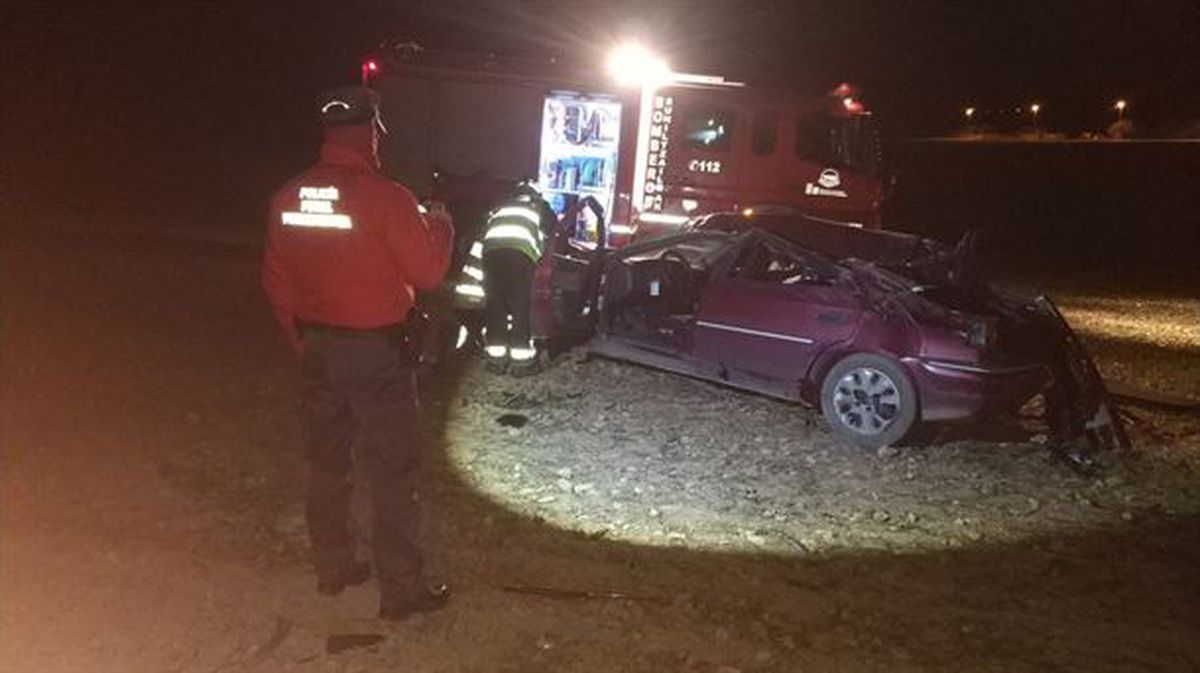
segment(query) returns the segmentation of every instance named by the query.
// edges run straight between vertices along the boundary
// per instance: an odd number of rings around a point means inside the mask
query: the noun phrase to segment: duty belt
[[[353,328],[330,325],[322,323],[305,321],[297,319],[296,324],[298,331],[303,335],[311,333],[325,335],[388,339],[403,341],[407,334],[406,324],[398,323],[372,328]]]

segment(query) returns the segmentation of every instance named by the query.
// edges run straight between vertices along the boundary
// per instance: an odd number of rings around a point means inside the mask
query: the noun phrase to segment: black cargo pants
[[[419,514],[416,495],[421,449],[414,370],[394,337],[378,334],[306,329],[302,366],[302,414],[305,449],[311,467],[305,513],[319,577],[335,577],[354,562],[355,542],[349,530],[352,467],[356,458],[361,461],[370,482],[373,521],[372,539],[375,569],[383,603],[402,603],[423,589],[423,559],[419,544]]]
[[[522,348],[529,347],[531,336],[531,314],[532,292],[535,264],[526,254],[514,249],[502,248],[485,251],[483,255],[484,286],[486,298],[486,331],[485,344]],[[512,317],[511,330],[508,321]]]

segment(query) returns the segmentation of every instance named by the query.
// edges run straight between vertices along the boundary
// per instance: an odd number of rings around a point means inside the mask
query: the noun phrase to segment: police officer
[[[482,241],[483,290],[486,297],[485,318],[485,352],[492,367],[510,365],[518,370],[534,365],[536,353],[531,331],[531,303],[534,272],[543,253],[545,233],[557,219],[537,190],[528,180],[518,186],[514,195],[491,213],[485,226]]]
[[[381,174],[377,150],[382,125],[375,93],[360,86],[330,91],[319,99],[318,110],[325,137],[318,163],[285,184],[273,197],[263,267],[263,282],[274,311],[301,361],[303,440],[311,468],[305,512],[321,594],[333,595],[370,578],[370,564],[355,559],[355,544],[348,527],[352,455],[363,463],[372,485],[374,568],[379,580],[381,618],[395,620],[443,606],[448,596],[445,586],[432,586],[425,580],[418,538],[419,517],[415,501],[420,453],[414,368],[402,350],[406,317],[414,303],[415,290],[434,288],[447,272],[454,230],[442,206],[423,216],[411,192]]]

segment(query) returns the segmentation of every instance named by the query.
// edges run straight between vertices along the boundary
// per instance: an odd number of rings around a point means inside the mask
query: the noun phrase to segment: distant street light
[[[969,122],[973,117],[975,113],[976,109],[973,107],[967,107],[964,111],[964,116]]]
[[[1127,106],[1127,101],[1123,99],[1118,99],[1113,107],[1117,110],[1119,119],[1123,119],[1123,115],[1125,110]]]
[[[1040,111],[1041,107],[1039,103],[1033,103],[1030,107],[1030,112],[1034,115],[1035,119]]]

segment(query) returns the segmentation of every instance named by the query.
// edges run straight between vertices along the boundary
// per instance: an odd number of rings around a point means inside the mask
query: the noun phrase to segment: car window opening
[[[793,254],[776,246],[766,243],[748,245],[734,265],[731,274],[739,279],[781,285],[793,285],[816,281],[820,277],[805,262]]]
[[[875,175],[880,165],[880,149],[877,130],[871,118],[864,116],[836,117],[826,113],[802,115],[797,122],[794,152],[797,157],[828,166],[854,170],[867,175]]]
[[[734,116],[730,110],[723,108],[702,107],[693,109],[686,114],[684,120],[684,136],[688,145],[692,149],[719,152],[728,152],[732,140],[734,120]]]

